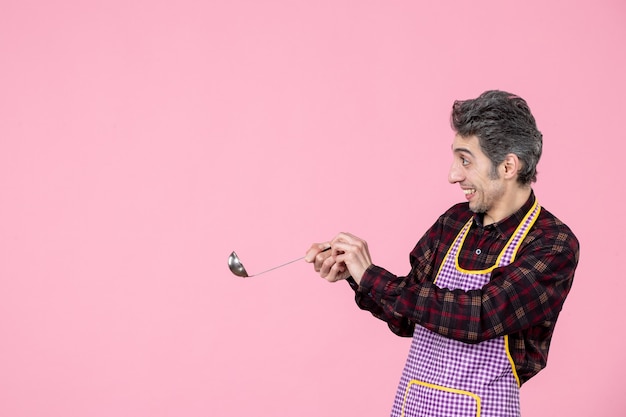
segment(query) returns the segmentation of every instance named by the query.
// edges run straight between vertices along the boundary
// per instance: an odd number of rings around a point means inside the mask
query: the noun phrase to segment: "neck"
[[[483,225],[487,225],[499,222],[505,219],[520,209],[526,202],[530,196],[532,190],[530,186],[516,186],[511,192],[504,195],[497,204],[496,204],[484,214]]]

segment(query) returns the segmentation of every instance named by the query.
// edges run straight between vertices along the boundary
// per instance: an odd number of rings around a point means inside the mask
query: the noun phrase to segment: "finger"
[[[363,246],[358,243],[349,243],[341,241],[337,241],[333,243],[332,250],[332,256],[335,257],[346,254],[350,254],[352,255],[350,259],[354,259],[355,257],[359,257],[363,252]]]
[[[344,246],[349,244],[349,247],[354,248],[351,250],[367,250],[367,242],[351,234],[347,233],[340,233],[329,243],[335,252],[335,247],[345,251],[348,247]]]
[[[325,277],[326,280],[330,282],[335,282],[346,278],[346,267],[344,263],[335,262],[330,269],[329,273]]]
[[[329,254],[324,253],[318,255],[319,258],[324,257],[324,259],[319,265],[319,269],[316,269],[317,272],[319,272],[322,278],[326,278],[330,274],[333,267],[336,263],[335,259]],[[318,264],[318,262],[316,259],[316,268]]]
[[[361,241],[363,240],[354,235],[346,232],[340,232],[335,236],[331,242],[336,241],[341,241],[349,243],[352,243],[356,241]]]
[[[315,256],[314,261],[314,267],[315,271],[320,272],[324,264],[328,259],[332,258],[332,253],[329,251],[322,251]],[[331,260],[327,262],[335,262]]]
[[[313,262],[318,254],[330,246],[331,245],[328,242],[324,243],[313,243],[306,253],[305,257],[305,261],[309,263]]]

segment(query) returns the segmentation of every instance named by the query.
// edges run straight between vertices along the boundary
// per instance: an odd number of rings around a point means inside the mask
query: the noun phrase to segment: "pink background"
[[[408,252],[440,213],[464,196],[447,182],[452,134],[447,121],[453,100],[475,97],[486,89],[506,89],[528,99],[544,135],[544,153],[535,190],[541,203],[573,228],[583,247],[577,276],[554,336],[548,368],[522,388],[523,416],[618,416],[624,413],[624,271],[620,253],[625,245],[624,192],[626,65],[626,6],[622,0],[492,2],[330,0],[302,1],[101,0],[92,1],[1,0],[0,17],[0,416],[383,416],[388,414],[410,340],[394,337],[383,324],[355,307],[348,285],[325,283],[303,261],[251,280],[235,279],[227,269],[227,255],[235,249],[251,274],[303,255],[310,244],[346,230],[368,239],[374,262],[402,275],[408,271]]]

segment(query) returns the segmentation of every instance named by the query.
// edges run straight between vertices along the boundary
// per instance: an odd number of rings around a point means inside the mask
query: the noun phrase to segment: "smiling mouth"
[[[467,196],[475,193],[477,191],[474,189],[463,189],[464,194]]]

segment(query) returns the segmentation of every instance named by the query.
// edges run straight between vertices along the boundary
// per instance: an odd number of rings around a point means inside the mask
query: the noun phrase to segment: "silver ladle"
[[[273,270],[283,267],[287,265],[304,259],[306,257],[301,257],[264,271],[253,275],[249,275],[246,270],[241,261],[235,252],[233,251],[230,255],[228,259],[228,265],[231,272],[235,275],[244,278],[246,278],[260,275]],[[321,251],[324,252],[330,249],[332,249],[329,247]]]

